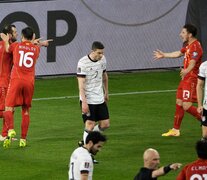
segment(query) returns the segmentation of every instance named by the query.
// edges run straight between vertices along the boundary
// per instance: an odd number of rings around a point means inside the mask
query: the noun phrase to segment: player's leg
[[[105,102],[97,106],[96,115],[96,116],[98,119],[99,123],[94,127],[93,131],[98,131],[102,132],[110,127],[109,113],[108,108]]]
[[[5,109],[5,102],[6,92],[6,88],[2,87],[0,87],[0,118],[2,118],[2,131],[0,137],[0,141],[4,141],[7,135],[7,129],[5,125],[5,120],[3,114],[3,113]]]
[[[207,110],[205,109],[203,109],[202,118],[201,125],[202,123],[202,138],[206,140],[207,140]]]
[[[184,116],[184,112],[185,112],[182,106],[183,104],[182,98],[183,94],[183,90],[182,87],[183,89],[182,85],[183,87],[183,82],[181,81],[177,89],[176,96],[176,107],[174,117],[174,124],[172,129],[171,129],[167,132],[162,134],[162,136],[180,136],[180,128],[182,121],[182,120]]]
[[[24,106],[22,106],[22,115],[21,130],[21,137],[19,145],[21,147],[25,147],[26,145],[26,139],[29,127],[30,121],[30,119],[29,108],[28,108]]]
[[[21,137],[19,145],[21,147],[25,147],[26,145],[26,140],[29,127],[30,121],[30,114],[29,110],[31,106],[33,94],[34,92],[34,87],[33,83],[27,82],[23,82],[23,95],[22,93],[23,98],[22,113],[21,131]]]
[[[183,96],[185,95],[185,98],[183,98],[183,109],[187,112],[193,116],[199,121],[201,121],[201,114],[197,112],[197,107],[193,106],[193,102],[197,102],[196,87],[197,81],[193,81],[189,83],[185,83],[184,87],[183,87],[185,94]]]

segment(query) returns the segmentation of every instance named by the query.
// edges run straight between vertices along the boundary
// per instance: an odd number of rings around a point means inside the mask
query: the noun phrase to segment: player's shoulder
[[[200,68],[207,68],[207,61],[205,61],[201,63]]]

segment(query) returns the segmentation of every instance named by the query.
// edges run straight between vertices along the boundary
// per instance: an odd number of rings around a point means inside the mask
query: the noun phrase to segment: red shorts
[[[176,99],[180,99],[184,102],[197,102],[196,87],[197,83],[197,79],[194,78],[194,79],[186,81],[182,80],[182,82],[181,80],[177,89],[176,98]]]
[[[4,111],[5,109],[5,101],[7,90],[7,88],[5,87],[0,87],[0,111]]]
[[[31,108],[31,104],[34,91],[34,84],[30,82],[24,81],[26,80],[16,79],[11,79],[10,84],[8,88],[8,90],[5,102],[5,106],[8,107],[25,106],[29,108],[30,106]]]

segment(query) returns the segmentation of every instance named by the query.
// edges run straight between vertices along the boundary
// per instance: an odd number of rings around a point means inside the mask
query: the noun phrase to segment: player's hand
[[[49,40],[40,41],[40,45],[42,46],[46,46],[45,47],[49,46],[49,42],[53,41],[53,39],[47,39]]]
[[[186,69],[181,68],[180,75],[182,79],[186,76],[187,72],[188,73]]]
[[[165,53],[158,49],[155,51],[153,51],[153,56],[154,60],[157,60],[165,57],[164,54]]]
[[[7,33],[8,34],[0,33],[0,36],[3,41],[8,42],[9,40],[9,34]]]
[[[172,170],[176,170],[180,168],[182,165],[181,163],[173,163],[175,164],[171,164],[170,167]]]
[[[82,113],[85,114],[89,113],[90,111],[89,112],[89,107],[87,103],[86,102],[82,102]]]
[[[197,112],[200,114],[204,113],[203,112],[203,106],[199,106],[198,108],[197,106]]]
[[[109,101],[109,97],[108,93],[104,95],[105,102],[107,103]]]

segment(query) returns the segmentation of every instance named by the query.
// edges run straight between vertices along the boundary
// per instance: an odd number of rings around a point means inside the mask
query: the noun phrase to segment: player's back
[[[203,180],[207,179],[207,160],[199,159],[198,160],[188,165],[187,169],[186,170],[186,176],[187,180]]]
[[[16,79],[14,78],[29,80],[33,81],[35,76],[35,66],[37,59],[39,56],[39,51],[40,51],[39,47],[33,44],[29,41],[23,41],[25,42],[17,43],[13,43],[10,47],[9,51],[12,52],[13,56],[13,61],[14,65],[12,70],[11,79]]]

